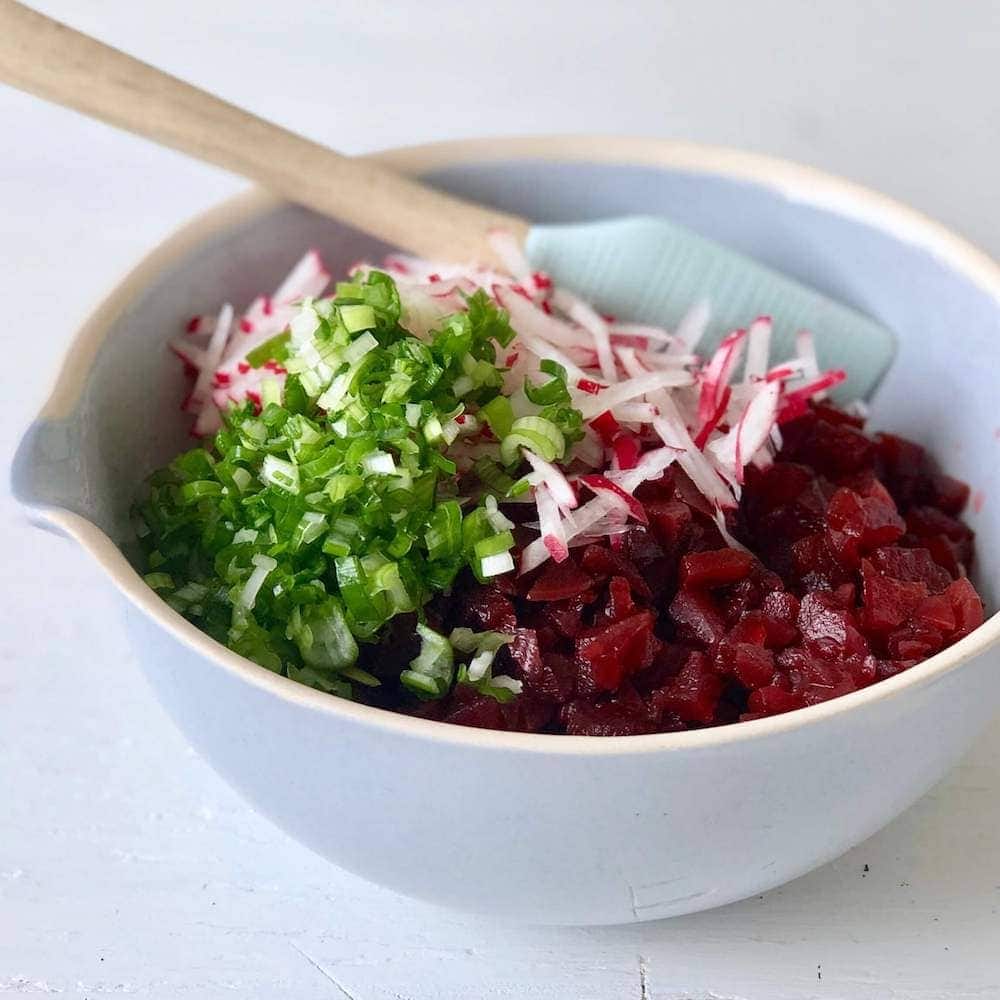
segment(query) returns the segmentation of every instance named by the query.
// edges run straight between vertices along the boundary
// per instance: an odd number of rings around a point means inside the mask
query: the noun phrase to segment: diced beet
[[[722,547],[726,544],[721,536],[715,523],[707,523],[702,520],[696,519],[692,524],[688,539],[684,547],[688,553],[692,553],[716,550]],[[679,572],[679,564],[677,566]]]
[[[787,681],[792,691],[797,691],[809,683],[822,683],[833,679],[833,664],[814,654],[803,646],[796,646],[781,651],[776,657],[776,664],[780,671],[780,678]]]
[[[662,643],[650,666],[639,671],[630,678],[630,682],[643,694],[647,694],[660,687],[676,676],[690,655],[698,650],[691,645],[678,642]]]
[[[794,571],[804,590],[832,590],[850,580],[850,571],[839,559],[826,532],[809,535],[794,542],[790,547]]]
[[[870,560],[864,560],[862,567],[864,609],[862,619],[864,626],[872,631],[883,632],[896,628],[909,619],[920,604],[929,596],[927,584],[922,581],[911,582],[894,579],[881,573]]]
[[[952,581],[952,577],[944,568],[937,564],[928,550],[923,548],[908,548],[892,547],[878,549],[871,554],[870,559],[873,565],[885,576],[901,581],[925,583],[932,593],[938,593],[946,589]]]
[[[596,703],[578,700],[569,703],[562,709],[561,718],[567,734],[589,736],[624,736],[639,735],[656,731],[656,721],[652,713],[630,686],[626,685],[623,693],[607,701]]]
[[[961,542],[971,537],[971,531],[966,525],[935,507],[927,506],[918,506],[910,509],[906,515],[906,524],[909,532],[921,538],[942,534],[956,542]]]
[[[637,609],[632,597],[631,587],[627,579],[621,576],[613,576],[609,582],[608,587],[608,597],[604,612],[606,619],[613,622],[620,621],[634,613]]]
[[[874,682],[877,678],[877,662],[876,657],[870,654],[850,663],[851,672],[856,684],[860,688],[866,686]]]
[[[665,553],[662,547],[653,535],[642,525],[630,525],[626,531],[619,536],[622,540],[621,554],[639,570],[643,573],[643,577],[650,566],[664,558]]]
[[[556,632],[566,638],[575,638],[586,625],[584,617],[587,606],[593,602],[596,596],[594,591],[588,590],[571,598],[546,604],[542,613],[544,618]]]
[[[665,643],[656,636],[654,632],[651,630],[647,633],[645,649],[642,654],[640,670],[644,670],[653,664],[659,656]]]
[[[747,472],[747,496],[746,503],[751,513],[759,517],[767,512],[793,503],[815,479],[815,474],[803,465],[782,461],[777,461],[762,471],[751,468]]]
[[[416,632],[417,618],[415,614],[400,614],[389,620],[377,643],[360,643],[360,666],[381,680],[398,679],[399,675],[420,652],[420,640]]]
[[[804,705],[815,704],[854,690],[859,686],[850,668],[853,663],[862,664],[867,657],[858,656],[831,661],[810,654],[804,650],[787,650],[778,656],[778,661],[785,670],[790,681],[792,692],[801,698]]]
[[[505,729],[509,731],[526,732],[538,732],[549,724],[555,713],[555,707],[546,701],[536,698],[529,692],[525,692],[518,697],[507,703],[501,705],[501,712]]]
[[[416,718],[426,719],[432,721],[442,721],[448,707],[445,700],[436,701],[418,701],[414,704],[408,704],[399,709],[403,713]]]
[[[921,502],[939,509],[946,514],[957,517],[965,508],[970,495],[970,489],[967,484],[944,474],[936,473],[930,475],[921,483],[920,496]]]
[[[833,684],[812,684],[807,686],[800,692],[804,706],[816,704],[851,693],[858,688],[855,682],[851,676],[843,676]]]
[[[649,641],[655,616],[649,611],[643,611],[621,621],[586,631],[577,638],[575,646],[575,659],[577,670],[577,689],[584,695],[613,690],[618,687],[624,677],[648,665],[647,658],[650,654]]]
[[[758,584],[753,578],[748,577],[725,588],[723,592],[719,597],[727,626],[732,627],[748,612],[759,607],[761,600],[761,592]]]
[[[762,597],[770,593],[785,590],[784,580],[778,574],[767,568],[759,562],[755,562],[751,575],[757,586]]]
[[[773,509],[760,518],[755,528],[758,537],[765,545],[769,543],[787,546],[789,542],[820,532],[826,528],[825,516],[828,499],[821,482],[813,478],[795,500]]]
[[[913,613],[913,619],[938,630],[946,635],[952,634],[957,626],[957,619],[956,612],[948,593],[930,595],[922,601]]]
[[[548,561],[540,574],[526,594],[527,599],[533,601],[558,601],[574,597],[583,593],[592,587],[594,580],[571,559],[559,563]]]
[[[745,687],[751,690],[768,685],[774,676],[775,665],[773,653],[762,646],[722,639],[717,648],[714,659],[715,668],[720,673],[733,676]]]
[[[476,728],[497,729],[509,731],[537,732],[548,726],[553,714],[552,706],[536,698],[530,693],[525,693],[505,704],[500,703],[490,696],[479,692],[470,685],[457,685],[449,697],[443,712],[439,717],[444,722]]]
[[[847,424],[833,424],[823,420],[816,420],[807,433],[796,434],[791,427],[784,428],[786,453],[795,460],[806,464],[820,473],[835,479],[870,467],[875,457],[875,445],[862,431]]]
[[[712,596],[706,591],[694,589],[684,589],[679,591],[669,606],[669,616],[678,625],[681,636],[693,638],[707,645],[711,645],[719,641],[725,633],[725,623],[722,615]]]
[[[590,421],[590,426],[598,435],[606,447],[610,447],[615,439],[621,432],[621,427],[610,411],[605,411]]]
[[[904,660],[921,660],[927,658],[940,650],[944,644],[944,636],[938,631],[930,626],[914,623],[896,631],[889,636],[886,642],[886,648],[890,658]]]
[[[575,668],[572,658],[559,653],[552,652],[541,655],[536,659],[531,660],[522,670],[524,689],[542,701],[563,704],[571,698],[574,692]]]
[[[474,589],[466,602],[463,622],[475,631],[488,631],[509,632],[516,628],[517,622],[514,606],[509,599],[493,587],[479,586]]]
[[[731,628],[726,638],[728,641],[766,647],[768,634],[767,628],[762,613],[758,610],[752,610],[745,613]]]
[[[677,676],[664,688],[654,694],[651,701],[660,711],[674,713],[685,722],[706,724],[712,722],[722,688],[722,680],[712,669],[706,657],[699,653],[694,653],[688,659]]]
[[[800,606],[799,599],[789,592],[775,591],[764,596],[761,608],[764,625],[767,631],[767,645],[773,648],[780,648],[791,644],[799,638],[797,622]]]
[[[852,616],[853,624],[848,623],[846,640],[842,654],[845,661],[855,657],[864,657],[870,655],[871,649],[868,639],[859,627],[856,616]]]
[[[680,579],[682,587],[716,587],[742,580],[749,575],[754,559],[748,552],[730,548],[689,554],[681,559]]]
[[[838,481],[838,485],[849,489],[864,498],[879,500],[896,510],[896,502],[883,483],[878,479],[873,468],[848,476]]]
[[[957,625],[952,637],[952,641],[968,634],[984,622],[984,610],[982,601],[972,584],[965,577],[953,582],[947,589],[946,594],[951,602],[956,618]]]
[[[605,546],[593,544],[586,547],[581,558],[581,566],[592,575],[623,576],[628,580],[637,596],[648,599],[652,596],[648,585],[636,566],[622,554],[616,552]]]
[[[671,500],[675,497],[675,469],[668,468],[659,478],[645,481],[635,490],[634,494],[644,505],[651,502]]]
[[[476,728],[493,729],[506,729],[505,722],[501,706],[494,698],[477,692],[470,685],[458,685],[452,696],[452,704],[442,718],[444,722]]]
[[[665,712],[660,717],[659,722],[656,727],[656,732],[664,733],[685,731],[688,727],[686,723],[675,713]]]
[[[645,506],[653,534],[667,552],[676,552],[681,546],[689,531],[693,517],[691,507],[682,501],[672,500],[670,501],[649,501]]]
[[[936,565],[942,570],[949,580],[960,578],[966,574],[968,567],[962,556],[961,547],[943,534],[918,539],[916,543],[923,547]]]
[[[848,548],[854,552],[867,552],[880,546],[889,545],[901,538],[906,530],[906,524],[896,511],[894,503],[873,497],[863,497],[849,489],[841,488],[836,491],[830,499],[826,514],[827,522],[831,529],[850,541],[850,546],[842,546],[839,551],[842,556]],[[849,564],[857,565],[853,559]]]
[[[813,409],[818,418],[832,424],[845,424],[862,431],[865,424],[864,418],[847,412],[836,407],[822,402],[814,403]]]
[[[803,704],[800,696],[775,685],[770,685],[753,690],[750,694],[748,700],[748,708],[750,712],[762,716],[770,716],[780,714],[800,708]]]
[[[518,678],[525,678],[537,671],[541,663],[541,645],[536,629],[518,628],[512,630],[512,640],[498,650],[497,658],[502,671],[508,671]]]
[[[919,445],[892,434],[877,434],[875,440],[878,458],[883,471],[883,480],[899,506],[904,509],[910,506],[915,500],[921,475],[924,468],[924,450]]]
[[[804,642],[821,643],[842,647],[846,646],[848,620],[846,612],[839,606],[832,594],[820,590],[805,595],[800,603],[797,625]]]
[[[565,643],[565,638],[557,631],[546,623],[537,623],[535,629],[540,649],[544,653],[558,649]]]
[[[503,596],[510,598],[522,596],[530,577],[523,577],[516,574],[508,572],[492,579],[492,586]]]
[[[896,660],[885,659],[877,661],[877,680],[884,680],[896,675],[910,668],[918,661],[914,660]]]

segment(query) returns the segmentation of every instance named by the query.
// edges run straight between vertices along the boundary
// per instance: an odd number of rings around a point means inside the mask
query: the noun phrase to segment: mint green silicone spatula
[[[807,328],[814,334],[823,366],[843,368],[850,376],[841,395],[865,398],[890,364],[894,351],[894,335],[873,320],[734,251],[662,218],[640,217],[548,227],[446,195],[368,160],[348,158],[263,120],[11,0],[0,0],[0,80],[241,174],[286,197],[414,253],[449,261],[494,260],[487,235],[495,228],[507,228],[522,245],[533,267],[549,272],[555,279],[614,315],[673,328],[694,302],[709,300],[712,319],[700,351],[710,350],[728,331],[766,313],[774,318],[772,348],[778,361],[791,352],[795,332]]]

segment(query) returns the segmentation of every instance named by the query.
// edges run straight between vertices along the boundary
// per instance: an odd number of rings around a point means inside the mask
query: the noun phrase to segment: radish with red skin
[[[618,485],[604,476],[598,475],[583,475],[579,480],[595,492],[607,492],[620,499],[626,504],[632,517],[643,524],[648,523],[648,518],[642,504]]]

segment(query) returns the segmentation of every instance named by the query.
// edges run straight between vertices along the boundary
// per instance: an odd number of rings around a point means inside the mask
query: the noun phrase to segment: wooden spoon
[[[531,264],[614,314],[674,328],[692,303],[709,297],[714,320],[699,348],[710,351],[726,332],[764,313],[774,317],[772,353],[776,360],[794,353],[794,333],[805,327],[814,333],[823,367],[845,368],[851,377],[845,396],[865,396],[874,388],[894,355],[894,335],[870,319],[746,257],[667,220],[647,216],[567,226],[532,226],[527,220],[441,193],[365,159],[351,159],[255,116],[11,0],[0,0],[0,80],[252,179],[287,198],[419,255],[447,260],[499,263],[487,237],[492,229],[507,229],[525,250]]]

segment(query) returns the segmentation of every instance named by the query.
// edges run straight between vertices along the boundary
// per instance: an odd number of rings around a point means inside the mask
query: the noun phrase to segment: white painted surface
[[[679,920],[632,928],[533,931],[462,918],[400,899],[338,872],[256,817],[183,745],[134,669],[110,589],[69,543],[27,528],[4,496],[0,549],[0,993],[165,997],[544,998],[639,998],[670,1000],[806,998],[978,1000],[1000,996],[1000,764],[1000,727],[993,730],[947,781],[889,829],[831,866],[758,900]],[[636,3],[615,7],[614,18],[561,3],[472,7],[438,0],[360,13],[351,5],[215,3],[129,4],[122,0],[62,0],[43,9],[288,125],[351,151],[435,137],[556,130],[618,131],[679,136],[743,146],[812,162],[902,197],[998,253],[1000,222],[994,174],[1000,157],[1000,93],[996,86],[1000,9],[993,2],[806,5],[795,3]],[[240,186],[230,178],[8,91],[1,91],[0,299],[5,305],[5,409],[0,431],[4,464],[21,427],[40,402],[71,329],[119,272],[181,219]]]

